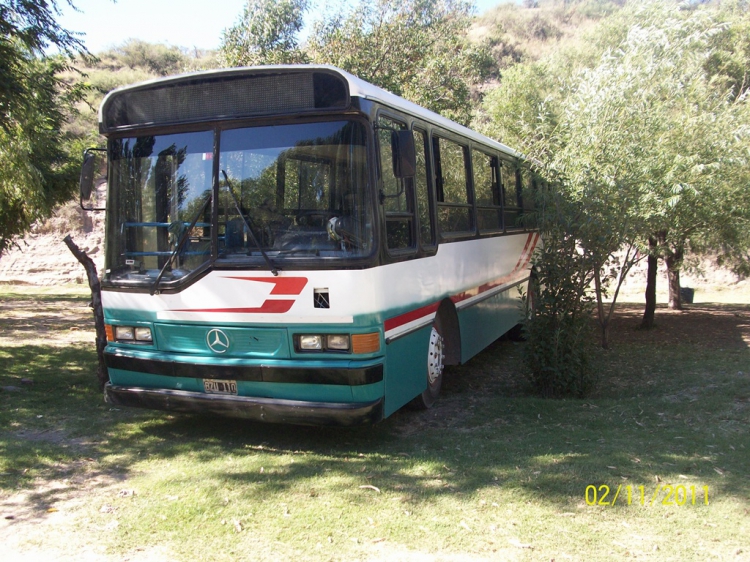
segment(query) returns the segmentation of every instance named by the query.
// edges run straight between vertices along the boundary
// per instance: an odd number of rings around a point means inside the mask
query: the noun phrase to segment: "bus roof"
[[[504,153],[514,157],[523,158],[522,154],[511,148],[416,104],[380,88],[336,67],[328,65],[268,65],[262,66],[229,68],[187,73],[150,80],[117,88],[109,92],[100,105],[99,114],[100,127],[104,120],[103,111],[110,99],[125,93],[143,89],[151,89],[155,86],[173,84],[185,81],[199,79],[206,80],[259,73],[280,73],[320,70],[336,74],[347,83],[350,96],[355,96],[377,102],[394,109],[401,111],[450,131],[471,139],[479,143],[491,146]]]

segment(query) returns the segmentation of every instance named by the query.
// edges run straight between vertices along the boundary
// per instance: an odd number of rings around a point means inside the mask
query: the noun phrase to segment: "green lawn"
[[[92,323],[85,293],[74,290],[55,295],[0,286],[0,539],[12,559],[80,559],[82,552],[92,560],[414,560],[606,560],[632,558],[659,560],[750,560],[750,306],[700,303],[681,315],[659,310],[657,331],[636,332],[638,308],[625,308],[612,327],[613,350],[598,357],[602,385],[591,399],[555,401],[528,396],[520,371],[521,344],[502,340],[464,366],[448,371],[441,400],[428,412],[401,411],[379,425],[348,429],[261,425],[243,421],[116,409],[104,404],[96,386]],[[604,494],[609,486],[608,502],[617,495],[616,505],[587,505]]]

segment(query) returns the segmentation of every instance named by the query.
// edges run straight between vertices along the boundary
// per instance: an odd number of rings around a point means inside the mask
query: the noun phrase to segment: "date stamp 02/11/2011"
[[[588,485],[585,491],[585,503],[590,506],[599,506],[614,507],[619,501],[621,505],[631,505],[652,506],[656,505],[673,506],[696,505],[709,505],[709,486],[681,485],[659,484],[652,490],[643,485],[618,485],[615,489],[603,484],[598,486]]]

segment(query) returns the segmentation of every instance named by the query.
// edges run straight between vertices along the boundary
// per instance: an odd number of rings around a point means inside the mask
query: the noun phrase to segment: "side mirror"
[[[90,148],[84,152],[84,158],[82,166],[79,185],[80,189],[80,205],[82,209],[89,211],[101,211],[106,208],[96,208],[91,205],[91,199],[96,184],[106,182],[106,149]],[[85,202],[89,203],[88,207]]]
[[[414,139],[412,132],[408,130],[399,130],[391,132],[392,159],[394,176],[400,179],[414,177],[416,174],[416,153]]]

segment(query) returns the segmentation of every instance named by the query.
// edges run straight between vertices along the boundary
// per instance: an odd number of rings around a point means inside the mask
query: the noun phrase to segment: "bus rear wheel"
[[[437,320],[432,326],[428,345],[427,360],[427,388],[411,402],[418,409],[426,409],[431,408],[439,396],[442,384],[445,362],[445,342],[439,322]]]

